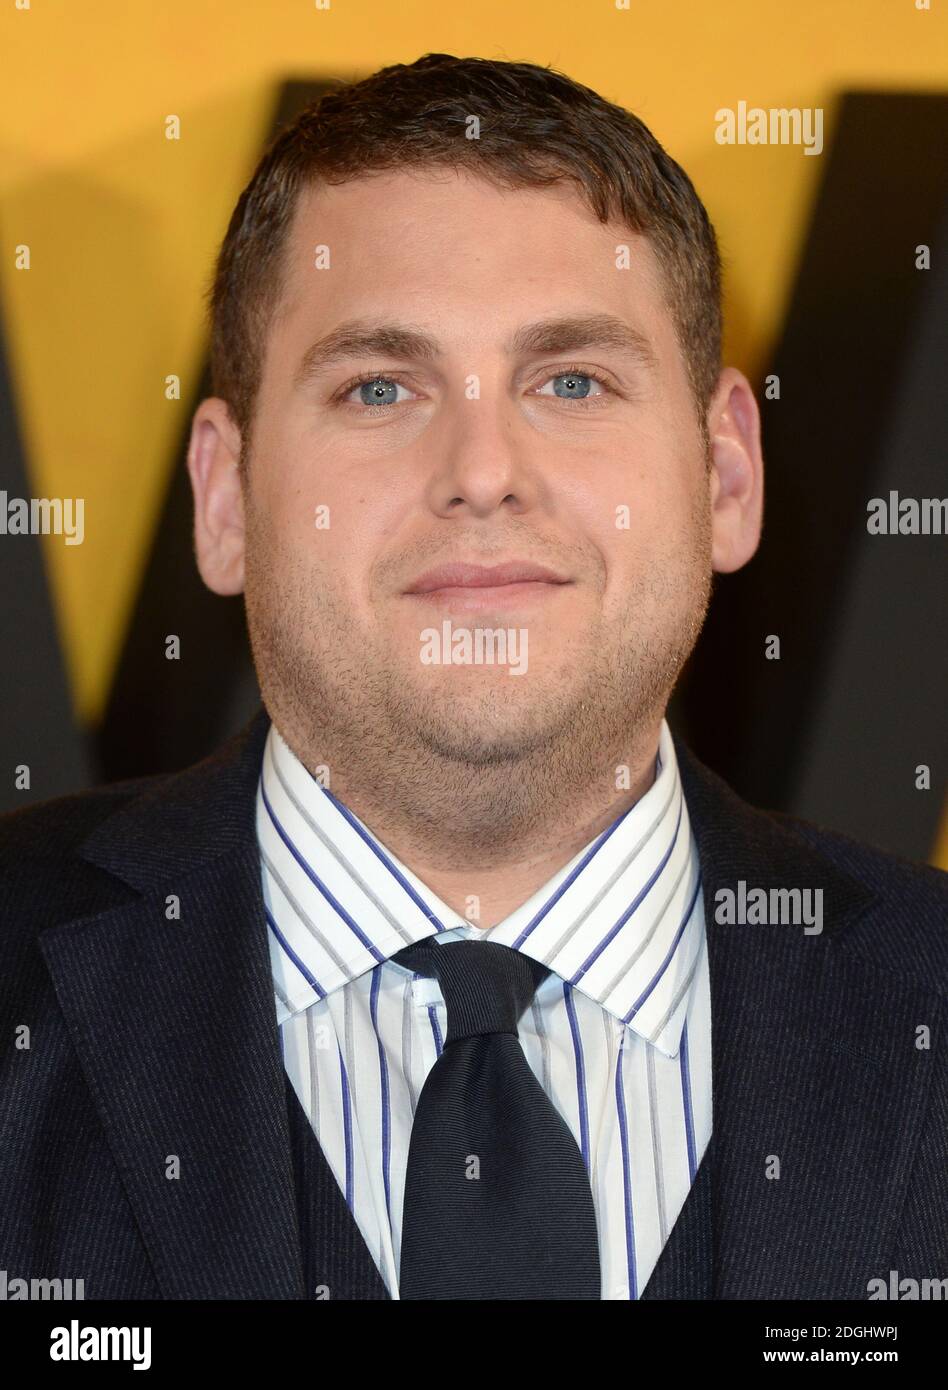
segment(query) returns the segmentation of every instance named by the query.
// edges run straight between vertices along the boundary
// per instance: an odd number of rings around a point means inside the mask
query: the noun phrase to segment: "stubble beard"
[[[632,775],[654,751],[655,733],[672,690],[703,626],[711,589],[710,520],[706,494],[696,500],[695,515],[674,563],[636,576],[618,630],[603,630],[577,642],[556,679],[530,687],[529,701],[516,686],[531,679],[496,672],[442,670],[438,684],[407,679],[404,660],[380,642],[378,632],[357,631],[330,588],[302,568],[279,569],[264,521],[248,510],[245,596],[252,651],[265,707],[290,748],[310,771],[328,766],[332,792],[383,837],[386,824],[399,827],[400,839],[440,850],[446,869],[452,856],[490,860],[562,823],[565,799],[579,820],[615,799],[618,773],[627,765]],[[466,682],[461,698],[450,690],[455,674]],[[472,691],[470,681],[485,674],[484,687]],[[584,679],[569,679],[576,668],[585,670]]]

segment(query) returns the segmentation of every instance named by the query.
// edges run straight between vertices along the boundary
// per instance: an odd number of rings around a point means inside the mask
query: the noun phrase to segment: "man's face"
[[[495,767],[572,748],[577,759],[656,723],[704,618],[712,565],[711,475],[682,356],[662,293],[659,264],[648,242],[621,227],[601,225],[569,187],[503,191],[478,178],[441,170],[384,174],[302,194],[288,246],[284,298],[269,332],[250,450],[244,449],[245,591],[250,633],[265,704],[303,760],[326,755],[316,733],[333,727],[347,742],[464,767]],[[509,664],[435,664],[421,660],[425,634],[448,620],[453,630],[507,629],[526,636],[527,668],[515,676]],[[422,572],[456,562],[492,566],[514,560],[543,566],[564,582],[409,593]],[[313,344],[356,319],[361,327],[397,327],[434,340],[422,358],[407,340],[318,361],[301,377],[301,365]],[[640,348],[576,326],[543,337],[544,322],[606,317],[637,336]],[[380,378],[376,391],[353,383],[361,377]]]

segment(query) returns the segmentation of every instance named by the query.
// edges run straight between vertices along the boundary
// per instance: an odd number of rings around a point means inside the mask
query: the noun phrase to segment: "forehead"
[[[601,223],[571,183],[507,190],[466,171],[425,168],[363,176],[342,184],[308,186],[300,192],[284,252],[282,299],[274,323],[286,351],[297,349],[302,338],[352,317],[382,315],[428,322],[443,340],[483,345],[507,337],[514,325],[557,313],[617,313],[649,335],[660,358],[676,359],[676,343],[664,295],[662,271],[650,241],[620,223]]]

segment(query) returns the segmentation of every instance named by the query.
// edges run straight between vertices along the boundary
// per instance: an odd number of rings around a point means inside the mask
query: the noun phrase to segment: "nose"
[[[467,513],[473,517],[484,518],[501,508],[516,514],[529,511],[542,500],[544,484],[535,450],[520,433],[510,403],[479,398],[462,400],[446,427],[445,436],[428,483],[428,503],[435,512],[445,516]]]

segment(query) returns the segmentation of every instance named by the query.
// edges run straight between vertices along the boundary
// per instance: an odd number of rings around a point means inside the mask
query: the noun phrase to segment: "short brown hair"
[[[212,390],[226,401],[245,445],[249,441],[267,334],[282,295],[284,251],[299,192],[311,183],[339,184],[363,175],[408,166],[441,165],[480,175],[501,187],[539,187],[571,179],[600,221],[614,220],[649,238],[664,273],[666,300],[687,368],[699,424],[705,437],[705,415],[721,369],[721,262],[714,230],[691,181],[638,117],[550,67],[430,53],[409,64],[391,65],[356,83],[327,92],[273,138],[233,211],[206,296],[210,315]],[[472,116],[479,119],[479,139],[465,138]]]

